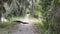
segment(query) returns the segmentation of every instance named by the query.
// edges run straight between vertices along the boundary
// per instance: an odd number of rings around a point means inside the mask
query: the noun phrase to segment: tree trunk
[[[0,12],[0,23],[1,21],[1,10]]]
[[[35,13],[35,0],[32,0],[32,14],[34,17]]]

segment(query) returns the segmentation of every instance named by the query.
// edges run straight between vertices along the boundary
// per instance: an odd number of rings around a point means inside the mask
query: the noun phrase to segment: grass
[[[9,26],[13,26],[13,25],[18,23],[12,21],[14,21],[14,20],[23,18],[23,16],[13,16],[15,17],[10,17],[8,20],[7,18],[8,22],[0,23],[0,28],[4,28]]]
[[[32,23],[36,24],[45,25],[42,23],[42,19],[39,19],[41,20],[31,17],[30,18],[31,22],[34,22]]]
[[[0,23],[0,28],[5,28],[13,25],[17,23],[13,22],[3,22],[5,23]]]
[[[9,30],[0,30],[0,34],[11,34],[11,31]]]
[[[0,21],[0,34],[11,34],[12,31],[8,29],[14,28],[17,28],[18,27],[18,23],[12,21],[16,20],[14,19],[19,19],[23,17],[12,17],[8,19],[8,22],[5,22],[1,23]]]
[[[32,20],[30,21],[34,23],[33,24],[37,27],[38,33],[39,34],[48,34],[48,31],[45,26],[43,22],[42,23],[42,19],[39,20],[34,18],[29,19]]]
[[[38,34],[48,34],[48,31],[44,25],[43,25],[39,22],[33,24],[38,28]]]
[[[5,23],[0,23],[0,34],[11,34],[11,30],[7,29],[7,30],[4,28],[10,28],[15,24],[17,23],[11,22],[3,22]]]
[[[11,17],[7,20],[12,21],[18,19],[23,18],[23,16],[14,16],[16,17]]]

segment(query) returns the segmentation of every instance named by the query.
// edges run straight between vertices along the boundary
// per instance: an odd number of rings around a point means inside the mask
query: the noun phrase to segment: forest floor
[[[32,22],[28,19],[23,19],[25,20],[21,20],[28,23],[29,24],[24,24],[20,23],[17,28],[12,31],[12,34],[37,34],[37,29]]]
[[[12,34],[37,34],[36,30],[37,32],[37,28],[34,26],[35,25],[31,23],[33,22],[28,22],[28,24],[21,24],[23,23],[19,24],[19,25],[16,29],[12,31]]]
[[[26,16],[26,17],[20,19],[16,19],[24,22],[27,22],[29,24],[22,24],[22,23],[15,25],[11,28],[6,28],[0,29],[0,34],[39,34],[37,32],[37,28],[33,23],[31,20],[32,19],[27,18],[30,16]]]

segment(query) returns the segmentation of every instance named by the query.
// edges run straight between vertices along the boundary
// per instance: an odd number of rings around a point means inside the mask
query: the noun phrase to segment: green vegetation
[[[42,15],[42,18],[40,17],[42,19],[42,22],[38,22],[35,24],[38,27],[39,30],[39,34],[59,34],[60,31],[59,31],[60,29],[59,29],[60,27],[59,27],[60,26],[59,23],[60,23],[60,20],[59,20],[60,19],[59,17],[60,17],[59,15],[60,15],[60,13],[59,13],[60,11],[58,10],[60,7],[59,6],[60,6],[60,3],[59,0],[40,0],[40,6],[42,7],[40,9],[39,11],[40,11],[41,15]],[[41,23],[43,23],[41,24]],[[42,25],[42,24],[44,24]]]
[[[0,34],[11,34],[11,31],[9,30],[0,30]]]
[[[0,23],[0,28],[7,28],[11,27],[15,25],[17,25],[17,23],[13,22],[3,22],[5,23]]]
[[[27,13],[30,14],[30,18],[31,16],[30,20],[35,24],[38,29],[39,34],[60,34],[60,0],[29,0],[31,1],[27,0],[0,0],[0,22],[1,22],[1,17],[3,17],[9,21],[7,22],[6,22],[0,23],[0,27],[0,28],[4,28],[15,24],[17,24],[11,21],[18,19],[23,18],[24,18],[24,17]],[[8,8],[8,9],[7,10],[7,8]]]

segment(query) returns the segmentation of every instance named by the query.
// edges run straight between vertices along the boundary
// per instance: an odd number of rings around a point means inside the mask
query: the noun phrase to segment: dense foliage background
[[[0,0],[0,23],[1,21],[1,17],[5,17],[3,18],[8,19],[12,17],[16,17],[19,16],[17,17],[24,16],[28,13],[35,18],[40,19],[42,19],[43,26],[42,27],[39,23],[39,27],[40,27],[44,30],[39,32],[41,33],[39,34],[60,34],[59,31],[60,33],[60,0]],[[41,30],[41,29],[40,28],[40,30]]]

